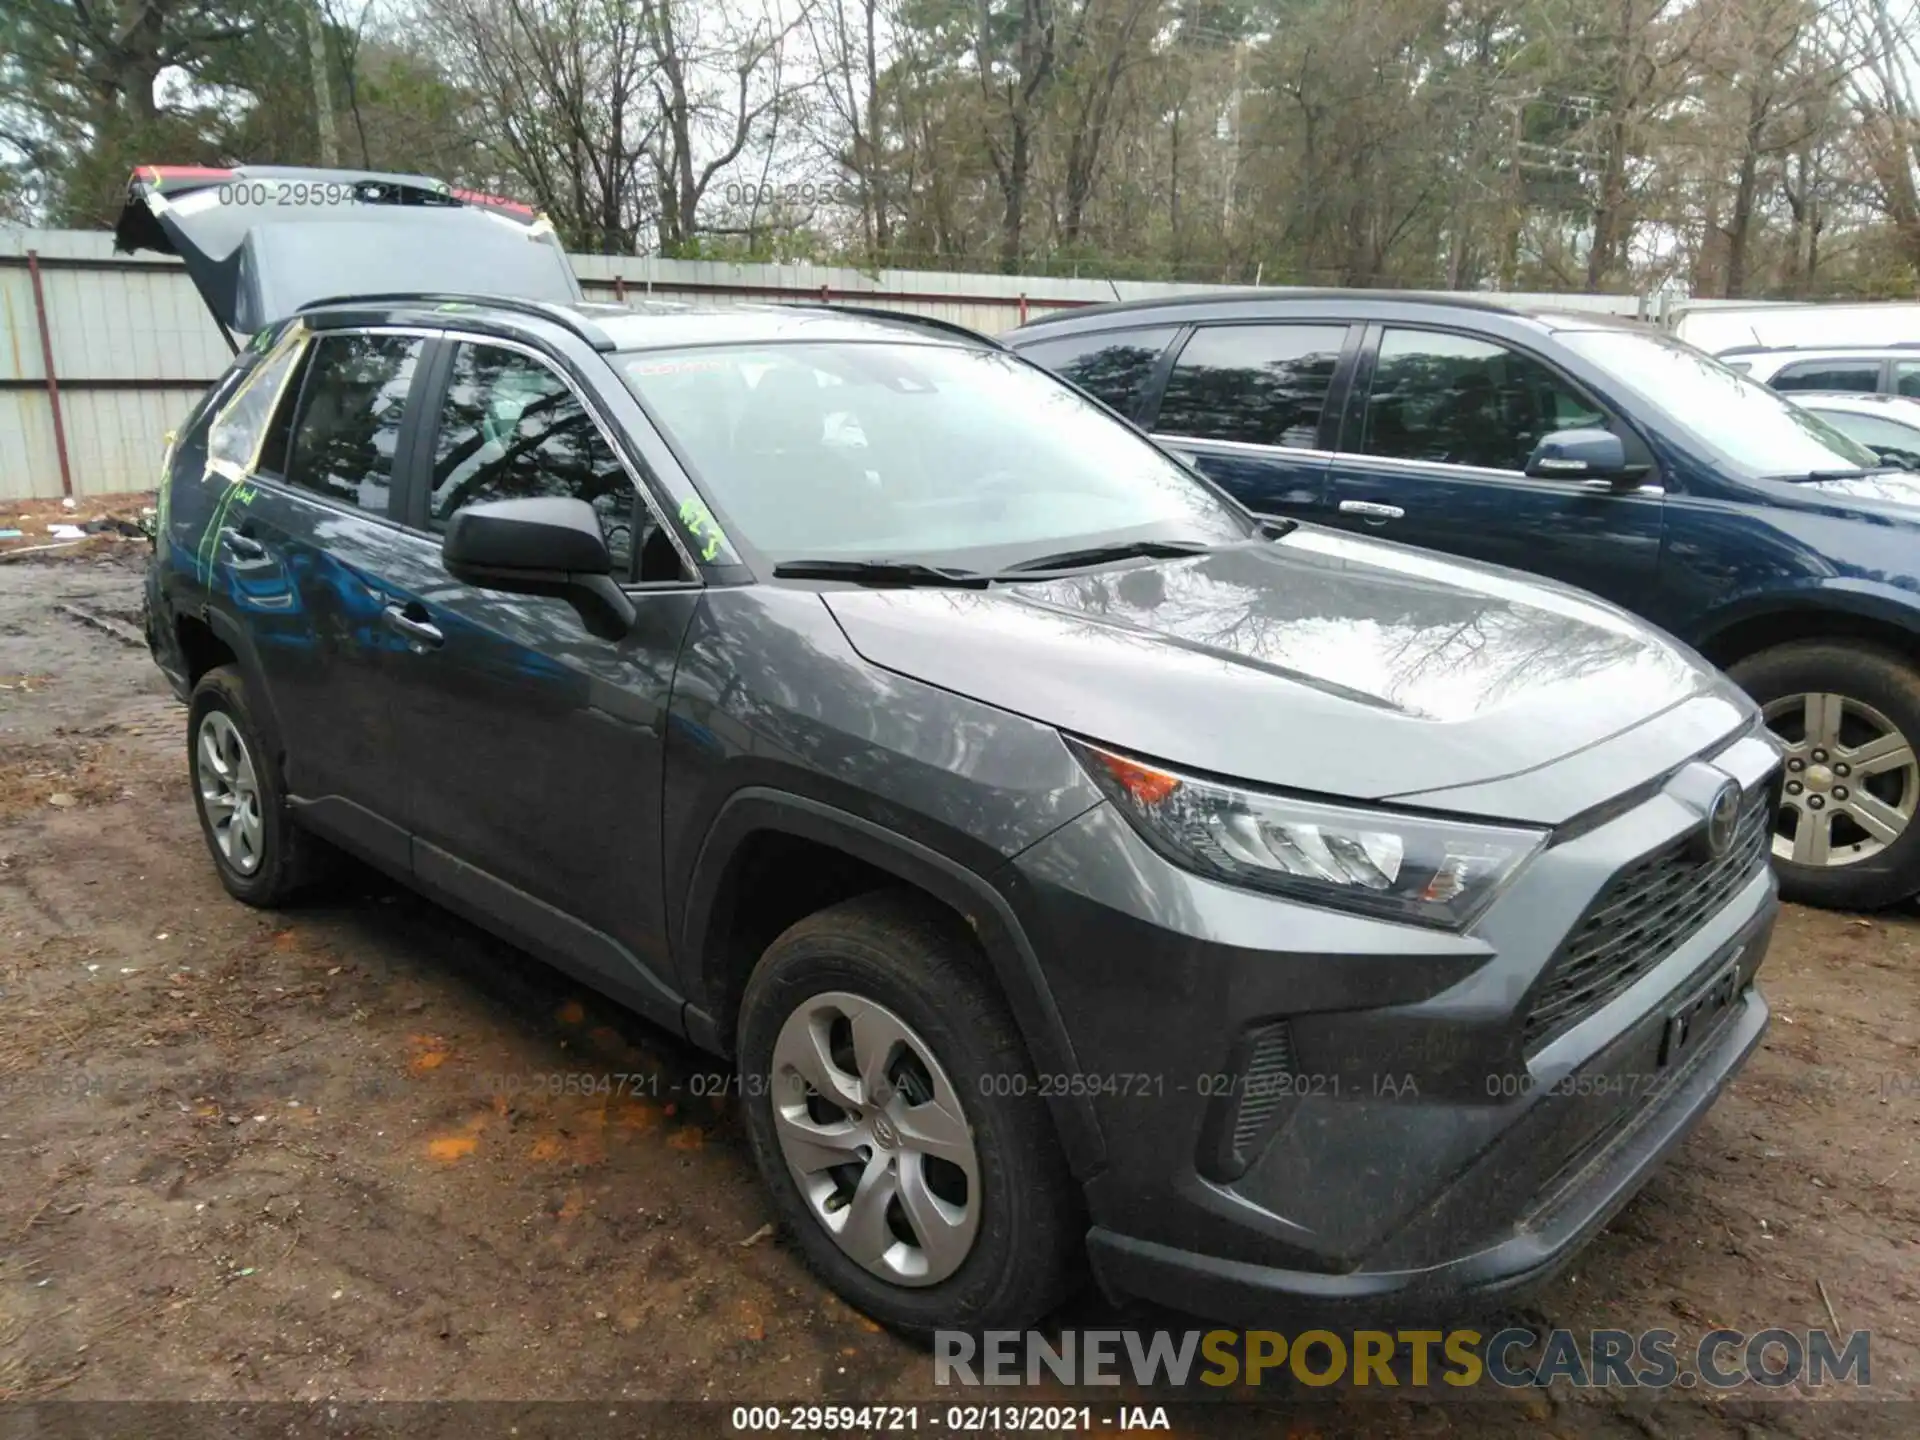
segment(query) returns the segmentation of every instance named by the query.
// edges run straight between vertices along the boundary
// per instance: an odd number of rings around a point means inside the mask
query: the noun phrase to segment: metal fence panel
[[[116,256],[105,232],[0,230],[0,497],[94,495],[150,488],[166,434],[229,361],[228,345],[204,310],[181,264],[170,256]],[[1196,294],[1231,287],[964,272],[876,271],[809,264],[771,265],[580,255],[571,257],[584,288],[593,299],[677,298],[719,305],[838,302],[879,306],[945,319],[991,335],[1062,308],[1122,300]],[[1639,296],[1552,296],[1477,297],[1634,316],[1647,313]],[[64,467],[56,441],[40,331],[42,313],[53,354],[67,453]],[[36,308],[28,255],[38,267],[45,307]]]

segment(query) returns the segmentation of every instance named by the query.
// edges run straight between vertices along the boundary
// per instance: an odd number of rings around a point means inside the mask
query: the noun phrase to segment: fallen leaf
[[[769,1223],[763,1225],[747,1237],[734,1243],[739,1248],[749,1248],[763,1240],[771,1237],[775,1233],[773,1224]]]
[[[430,1141],[427,1147],[429,1156],[436,1161],[451,1162],[471,1155],[476,1148],[477,1140],[473,1135],[457,1135],[436,1138]]]

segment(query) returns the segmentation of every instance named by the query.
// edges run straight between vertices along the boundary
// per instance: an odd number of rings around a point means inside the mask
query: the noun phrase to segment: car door
[[[1325,509],[1329,455],[1324,443],[1328,400],[1359,328],[1336,322],[1211,324],[1197,327],[1182,346],[1168,374],[1150,425],[1156,441],[1183,455],[1248,508],[1261,515],[1320,519]]]
[[[401,332],[299,333],[297,354],[269,406],[273,419],[254,450],[243,481],[231,484],[202,544],[223,596],[249,638],[256,672],[280,737],[289,792],[307,823],[359,847],[391,868],[405,870],[408,856],[398,806],[400,771],[391,744],[391,686],[400,649],[380,621],[380,575],[390,564],[400,536],[389,509],[396,459],[408,435],[413,389],[420,380],[425,337]],[[234,464],[253,389],[242,393],[209,434],[210,465]],[[278,352],[263,365],[258,386],[271,385]]]
[[[383,621],[409,648],[406,679],[398,688],[393,744],[406,763],[405,802],[417,882],[527,945],[561,960],[667,1025],[679,1024],[679,1002],[668,979],[660,844],[664,726],[679,646],[700,598],[695,570],[576,385],[536,350],[501,341],[449,336],[410,477],[408,520],[384,596]],[[440,537],[456,511],[479,502],[530,496],[572,496],[592,503],[638,611],[634,627],[618,642],[593,637],[563,600],[487,591],[452,579],[441,564]]]
[[[1348,529],[1548,575],[1629,605],[1643,598],[1658,569],[1665,498],[1654,473],[1639,488],[1622,492],[1603,482],[1529,478],[1523,469],[1538,439],[1558,429],[1609,428],[1620,434],[1631,461],[1651,466],[1652,455],[1639,435],[1539,356],[1477,336],[1414,327],[1372,326],[1344,416],[1339,451],[1331,461],[1332,522]]]

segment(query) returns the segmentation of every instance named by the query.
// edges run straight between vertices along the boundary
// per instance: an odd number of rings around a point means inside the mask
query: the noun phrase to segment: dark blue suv
[[[1461,297],[1297,290],[1100,306],[1033,323],[1007,338],[1018,352],[1070,379],[1186,457],[1259,515],[1298,518],[1539,573],[1592,590],[1654,621],[1723,666],[1760,704],[1787,757],[1773,848],[1785,895],[1815,904],[1880,907],[1920,892],[1920,760],[1920,477],[1893,468],[1828,425],[1693,348],[1645,328],[1589,314],[1518,311]]]

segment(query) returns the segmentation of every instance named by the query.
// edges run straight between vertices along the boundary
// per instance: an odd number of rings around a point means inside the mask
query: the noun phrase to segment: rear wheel
[[[188,756],[195,803],[202,831],[223,886],[236,898],[256,906],[271,907],[290,899],[315,872],[319,843],[294,826],[285,806],[285,792],[276,760],[262,741],[240,671],[231,665],[210,669],[193,688],[189,709]]]
[[[1920,890],[1920,751],[1920,675],[1905,657],[1872,645],[1811,641],[1778,646],[1740,662],[1729,672],[1757,702],[1786,755],[1773,847],[1783,893],[1795,901],[1834,908],[1869,909],[1894,904]]]
[[[846,901],[796,923],[770,946],[752,976],[742,1003],[740,1061],[753,1153],[780,1215],[816,1272],[858,1310],[896,1329],[922,1337],[940,1329],[1024,1328],[1046,1313],[1071,1287],[1082,1237],[1073,1188],[1017,1032],[1002,1000],[980,973],[968,934],[936,907],[905,894],[877,894]]]

